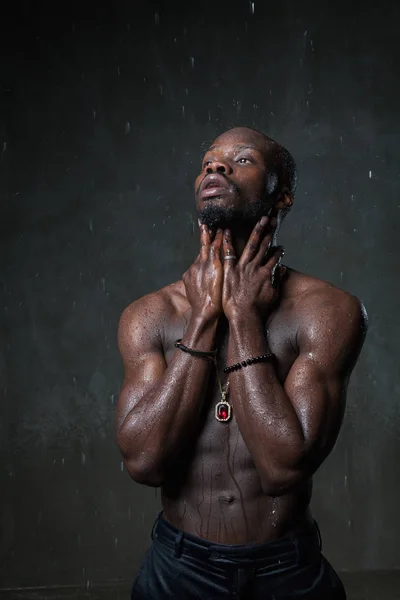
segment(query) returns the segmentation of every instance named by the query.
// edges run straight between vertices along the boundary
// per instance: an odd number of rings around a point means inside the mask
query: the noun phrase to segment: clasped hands
[[[251,314],[265,315],[277,301],[279,292],[279,284],[286,272],[286,267],[281,265],[284,250],[282,246],[274,247],[268,255],[276,225],[276,220],[271,221],[266,217],[262,217],[255,226],[240,257],[236,257],[230,229],[218,229],[214,237],[206,225],[200,225],[200,250],[196,259],[182,278],[186,289],[186,294],[192,309],[209,318],[217,318],[223,313],[229,321],[237,316]]]

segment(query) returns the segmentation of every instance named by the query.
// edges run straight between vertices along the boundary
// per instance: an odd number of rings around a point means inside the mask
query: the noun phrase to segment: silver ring
[[[228,255],[224,257],[224,260],[235,260],[237,257],[234,255]]]

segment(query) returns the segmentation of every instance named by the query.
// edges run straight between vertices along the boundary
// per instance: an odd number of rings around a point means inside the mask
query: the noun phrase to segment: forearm
[[[303,429],[291,402],[278,379],[273,361],[248,366],[229,374],[231,400],[236,418],[242,435],[256,466],[265,490],[279,488],[280,482],[290,478],[291,472],[302,458],[305,448]],[[257,314],[243,315],[230,319],[228,362],[232,364],[262,354],[270,353],[266,339],[264,324]]]
[[[145,483],[159,485],[170,459],[175,456],[194,432],[201,414],[208,378],[214,363],[206,359],[196,357],[177,349],[165,371],[161,382],[138,400],[119,428],[117,434],[119,446],[125,459],[125,463],[132,477]],[[214,348],[217,319],[209,320],[202,316],[194,314],[190,320],[181,342],[189,347],[208,352]]]

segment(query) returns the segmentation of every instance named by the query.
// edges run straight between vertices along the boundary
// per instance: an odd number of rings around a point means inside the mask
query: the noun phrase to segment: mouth
[[[199,195],[201,199],[207,199],[214,198],[229,194],[231,190],[229,185],[222,175],[214,173],[206,176],[203,180],[200,186]]]
[[[225,196],[229,194],[229,190],[225,187],[212,185],[203,189],[200,193],[200,198],[204,200],[217,199],[221,197],[221,196]]]

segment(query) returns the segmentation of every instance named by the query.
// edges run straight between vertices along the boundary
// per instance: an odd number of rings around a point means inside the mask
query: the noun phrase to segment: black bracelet
[[[261,355],[251,358],[250,358],[227,367],[223,369],[224,373],[229,373],[250,365],[262,362],[267,362],[268,360],[272,360],[276,358],[275,354],[271,353]]]
[[[181,343],[181,338],[174,343],[175,347],[191,355],[196,356],[201,358],[210,359],[214,361],[217,353],[219,349],[217,349],[210,351],[201,351],[187,347]]]

